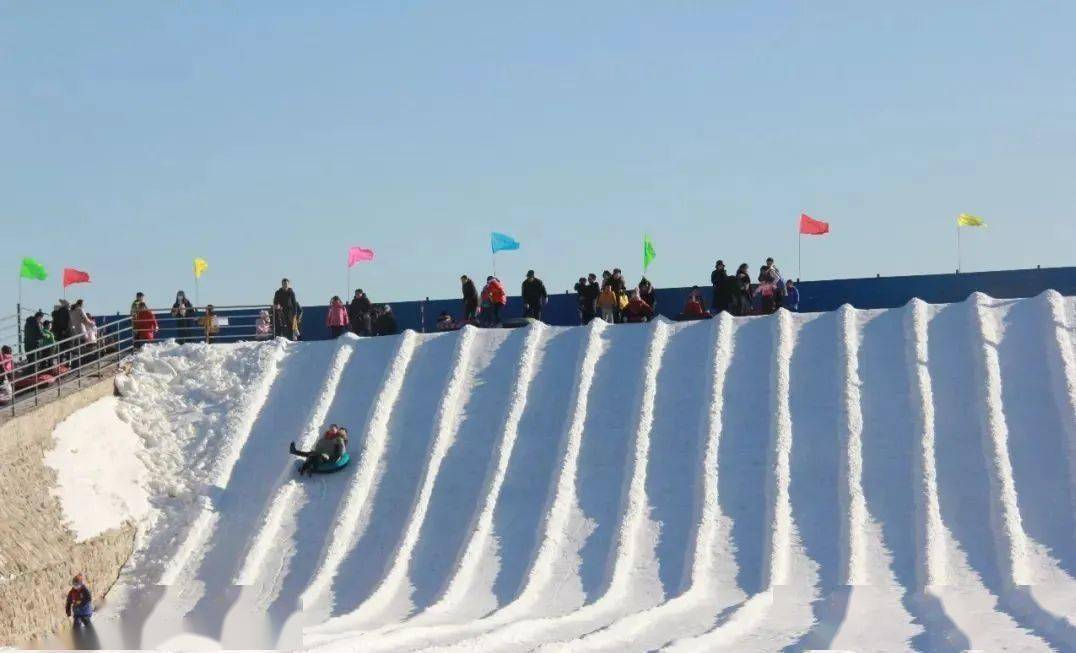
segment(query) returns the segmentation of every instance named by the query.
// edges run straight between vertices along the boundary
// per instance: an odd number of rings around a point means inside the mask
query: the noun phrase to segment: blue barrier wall
[[[1031,297],[1051,288],[1069,296],[1076,295],[1076,267],[1063,267],[970,273],[848,279],[805,282],[798,284],[801,293],[800,312],[831,311],[846,303],[859,309],[901,307],[915,297],[930,303],[950,303],[962,301],[974,292],[982,292],[997,298]],[[391,303],[400,330],[433,331],[438,313],[445,310],[457,320],[462,314],[462,300],[455,299],[395,302]],[[555,325],[576,325],[580,323],[575,293],[551,295],[543,313],[543,321]],[[315,340],[327,339],[331,336],[325,324],[327,306],[304,307],[302,339]],[[681,312],[691,288],[657,289],[657,311],[666,317],[674,318]],[[502,313],[503,317],[518,317],[524,313],[521,297],[512,296]],[[710,297],[708,278],[700,284],[708,304]]]

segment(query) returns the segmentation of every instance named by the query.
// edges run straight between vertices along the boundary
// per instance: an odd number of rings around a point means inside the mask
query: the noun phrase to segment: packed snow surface
[[[67,522],[79,541],[90,539],[129,520],[141,521],[150,511],[147,470],[142,460],[144,448],[140,439],[129,424],[120,419],[117,413],[118,400],[114,397],[105,397],[80,410],[59,424],[54,431],[54,448],[46,454],[45,464],[56,471],[57,481],[54,492],[60,499]]]
[[[98,622],[103,645],[114,647],[304,648],[328,651],[549,651],[1076,650],[1076,303],[1051,292],[1025,300],[995,300],[980,294],[953,305],[909,304],[899,309],[731,318],[695,322],[483,330],[362,339],[347,335],[334,342],[147,346],[136,358],[114,411],[139,437],[119,436],[148,472],[137,480],[149,497],[138,550]],[[287,443],[309,447],[330,422],[350,427],[352,464],[338,474],[299,479]],[[82,412],[63,427],[95,429],[93,412]]]

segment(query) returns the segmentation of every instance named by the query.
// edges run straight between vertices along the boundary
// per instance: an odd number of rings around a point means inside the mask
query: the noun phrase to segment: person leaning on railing
[[[202,329],[206,343],[211,343],[214,337],[218,335],[220,331],[220,324],[213,305],[210,304],[205,307],[205,313],[202,317],[198,318],[198,324]]]
[[[146,305],[144,302],[139,302],[136,309],[133,325],[136,335],[136,340],[141,343],[153,341],[156,335],[159,331],[159,325],[155,315]]]
[[[178,290],[175,301],[171,309],[171,315],[175,320],[175,324],[177,332],[177,342],[182,343],[188,341],[190,336],[191,316],[195,313],[191,303],[186,297],[184,291]]]

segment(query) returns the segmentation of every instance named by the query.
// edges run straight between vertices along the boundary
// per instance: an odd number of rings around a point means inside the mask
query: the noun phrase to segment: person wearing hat
[[[73,624],[76,628],[81,625],[88,627],[93,613],[92,594],[85,582],[83,574],[77,573],[72,581],[72,586],[68,593],[66,598],[65,611],[67,616],[73,618]]]
[[[546,288],[543,282],[535,276],[534,270],[528,270],[525,279],[522,284],[521,294],[524,304],[526,317],[532,318],[540,321],[542,314],[542,307],[548,300]]]
[[[726,282],[728,276],[723,260],[717,260],[714,269],[711,274],[712,298],[712,310],[715,315],[727,309],[729,303],[731,299],[729,288]]]
[[[347,306],[347,311],[349,322],[350,330],[357,335],[362,336],[371,336],[371,321],[372,305],[370,300],[362,289],[356,289],[353,298]]]
[[[479,300],[479,296],[474,282],[466,275],[461,275],[460,280],[464,306],[464,314],[463,321],[466,323],[474,323],[478,314]]]

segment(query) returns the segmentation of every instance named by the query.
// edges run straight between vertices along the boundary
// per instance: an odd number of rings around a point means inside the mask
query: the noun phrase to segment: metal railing
[[[203,310],[192,310],[190,315],[173,316],[169,310],[152,310],[158,328],[152,330],[154,320],[141,320],[128,315],[97,318],[95,327],[68,337],[41,345],[31,350],[0,359],[0,406],[4,413],[12,415],[62,396],[114,374],[134,351],[148,343],[173,338],[180,343],[221,343],[273,338],[272,312],[265,306],[229,306],[217,308],[212,315]]]

